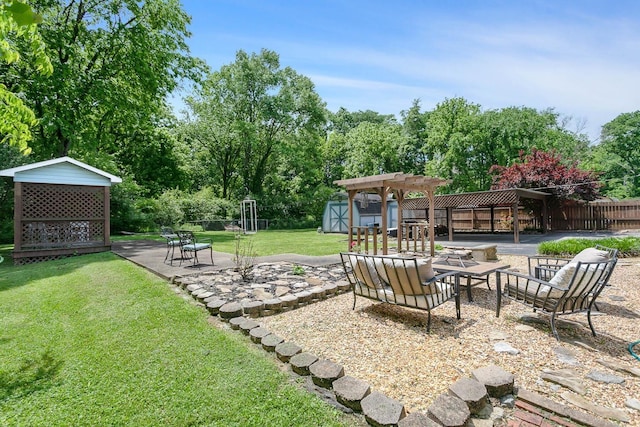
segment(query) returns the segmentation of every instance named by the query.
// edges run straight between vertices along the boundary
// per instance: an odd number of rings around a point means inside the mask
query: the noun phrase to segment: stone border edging
[[[323,359],[272,333],[253,319],[286,311],[350,291],[350,286],[341,287],[334,284],[315,287],[309,290],[259,303],[255,300],[250,303],[227,302],[196,284],[186,284],[174,277],[171,282],[187,292],[198,302],[206,307],[210,314],[229,324],[231,330],[239,331],[267,352],[273,352],[282,363],[289,364],[292,372],[299,376],[310,378],[313,384],[326,391],[324,395],[331,394],[337,408],[344,412],[361,414],[369,425],[376,426],[421,427],[461,427],[488,422],[492,425],[507,425],[508,420],[504,418],[504,408],[516,408],[538,417],[546,414],[553,422],[561,422],[563,417],[588,427],[616,427],[613,423],[575,410],[523,389],[517,390],[514,384],[514,376],[497,366],[492,365],[472,371],[471,378],[462,378],[450,386],[447,392],[437,397],[425,413],[421,412],[406,413],[403,403],[372,390],[367,382],[346,375],[342,366],[328,359]]]

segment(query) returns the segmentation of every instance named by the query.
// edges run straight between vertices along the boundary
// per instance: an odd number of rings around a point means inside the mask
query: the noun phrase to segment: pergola
[[[429,201],[429,217],[428,221],[431,257],[435,255],[435,207],[434,200],[436,188],[449,182],[443,179],[396,172],[392,173],[333,181],[336,185],[345,187],[348,194],[349,249],[353,240],[353,200],[358,192],[376,192],[381,198],[382,204],[381,209],[382,251],[384,255],[388,254],[387,213],[387,198],[388,194],[394,194],[398,204],[398,242],[402,242],[402,205],[407,192],[415,191],[424,193]]]

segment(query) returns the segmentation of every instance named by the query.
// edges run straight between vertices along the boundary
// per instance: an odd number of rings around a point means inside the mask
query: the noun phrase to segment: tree
[[[588,201],[595,200],[599,192],[598,178],[595,173],[579,169],[576,162],[567,164],[555,151],[547,152],[533,149],[531,154],[520,153],[520,161],[508,167],[495,165],[490,172],[495,175],[493,189],[522,188],[536,189],[551,193],[558,199],[576,199]]]
[[[304,141],[314,140],[314,136],[322,135],[326,121],[324,104],[316,93],[312,82],[289,67],[281,68],[278,56],[275,52],[263,49],[259,55],[238,51],[234,62],[209,75],[203,85],[202,91],[186,100],[191,114],[189,121],[191,139],[197,143],[194,147],[205,159],[211,173],[219,177],[224,197],[241,198],[249,194],[255,197],[263,195],[265,179],[274,170],[280,158],[278,154],[282,146],[290,144],[296,149],[302,150],[306,148]]]
[[[116,165],[128,164],[130,151],[128,145],[145,143],[154,138],[157,126],[166,116],[166,98],[178,85],[182,79],[196,79],[205,68],[202,62],[190,56],[185,40],[189,35],[187,29],[190,19],[181,8],[178,0],[149,0],[142,2],[107,0],[99,2],[52,0],[33,0],[32,5],[43,17],[40,33],[47,46],[47,51],[56,72],[50,76],[32,76],[23,69],[15,66],[9,67],[4,75],[9,87],[24,94],[26,101],[40,121],[34,130],[33,150],[36,157],[42,159],[72,154],[83,159],[92,158],[97,166],[107,165],[111,169]],[[162,157],[147,157],[146,162],[153,163]]]
[[[364,122],[348,132],[345,138],[346,145],[349,149],[346,154],[344,172],[346,178],[396,172],[400,171],[399,151],[404,139],[401,125],[384,124]]]
[[[400,155],[401,171],[408,173],[412,173],[418,175],[423,174],[428,160],[425,150],[428,138],[429,124],[429,112],[421,113],[420,100],[414,100],[410,109],[401,112],[402,122],[405,138],[400,148]]]
[[[23,69],[30,74],[34,71],[43,75],[50,75],[53,70],[51,63],[45,52],[45,47],[37,29],[37,24],[42,22],[42,17],[34,12],[27,4],[15,0],[7,1],[2,0],[0,4],[0,57],[2,61],[0,65],[0,70],[6,69],[9,64]],[[28,143],[31,139],[31,127],[37,123],[35,115],[18,94],[7,87],[7,83],[4,77],[0,81],[0,117],[4,118],[0,122],[0,142],[17,146],[22,152],[29,154]]]
[[[600,172],[604,183],[603,193],[613,197],[627,198],[640,196],[640,155],[640,111],[621,114],[611,121],[603,126],[601,134],[601,143],[593,148],[590,157],[585,161],[584,165]]]

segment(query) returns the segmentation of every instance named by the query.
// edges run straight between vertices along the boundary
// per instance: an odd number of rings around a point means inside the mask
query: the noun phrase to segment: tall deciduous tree
[[[346,154],[344,173],[347,178],[395,172],[400,170],[399,152],[404,138],[401,125],[395,124],[386,124],[363,122],[357,127],[348,132],[345,137],[346,144],[349,148]]]
[[[32,138],[31,129],[37,122],[35,115],[31,109],[25,104],[24,99],[16,94],[19,90],[15,87],[8,88],[8,80],[5,73],[10,63],[13,67],[22,69],[26,74],[35,71],[43,75],[50,75],[53,70],[51,63],[45,52],[45,46],[37,30],[37,24],[42,22],[42,17],[34,12],[27,4],[16,0],[10,1],[1,0],[0,5],[0,118],[0,142],[7,143],[16,146],[27,154],[29,150],[27,144]]]
[[[31,5],[44,17],[40,31],[55,70],[51,76],[34,76],[17,67],[10,67],[5,75],[9,87],[21,90],[40,122],[34,132],[33,149],[37,158],[48,158],[65,155],[74,155],[81,158],[94,157],[94,163],[100,164],[99,157],[126,164],[130,150],[122,149],[128,145],[143,143],[165,117],[165,99],[177,86],[181,79],[196,78],[204,68],[203,64],[189,55],[185,39],[189,34],[187,29],[190,19],[182,9],[178,0],[146,0],[142,2],[129,0],[88,1],[84,0],[32,0]]]
[[[584,164],[600,172],[604,183],[603,192],[613,197],[626,198],[640,196],[640,111],[621,114],[603,126],[601,136],[601,143],[593,149],[591,156]]]
[[[209,166],[209,172],[218,176],[223,185],[222,192],[223,197],[243,197],[248,194],[259,197],[265,189],[265,180],[269,173],[276,170],[276,162],[283,145],[291,144],[295,149],[304,150],[308,148],[304,141],[313,141],[315,136],[321,135],[326,121],[324,104],[318,96],[310,79],[297,73],[289,67],[281,68],[278,56],[275,52],[263,49],[260,54],[248,54],[243,51],[238,51],[234,62],[209,75],[204,84],[201,93],[186,100],[192,115],[189,125],[193,127],[190,133]]]

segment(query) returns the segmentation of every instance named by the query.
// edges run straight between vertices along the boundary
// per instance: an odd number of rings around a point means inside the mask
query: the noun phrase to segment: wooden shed
[[[120,178],[69,157],[63,157],[0,171],[0,176],[12,177],[14,182],[14,245],[13,258],[16,265],[54,259],[74,255],[107,251],[111,250],[110,237],[110,188],[112,184],[123,182]]]

